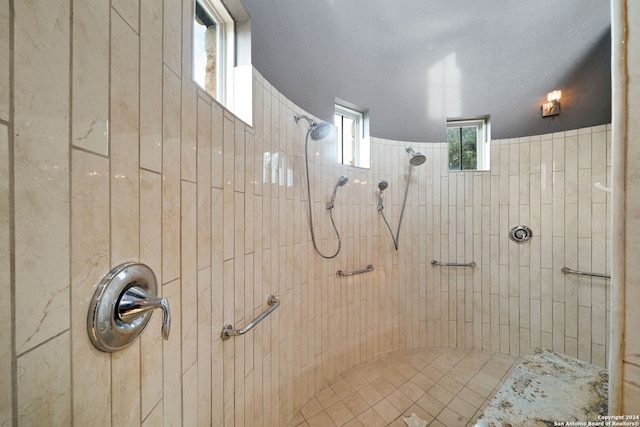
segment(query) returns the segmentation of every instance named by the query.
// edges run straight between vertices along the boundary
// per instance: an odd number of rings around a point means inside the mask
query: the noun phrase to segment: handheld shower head
[[[319,123],[307,116],[303,115],[294,114],[294,119],[297,124],[302,118],[307,121],[309,125],[308,134],[312,140],[317,141],[323,139],[328,136],[332,129],[331,125],[327,123],[323,122]]]
[[[382,210],[384,207],[384,198],[383,191],[389,186],[388,181],[384,180],[380,180],[378,184],[378,187],[380,191],[379,198],[380,198],[379,203],[377,207],[378,211]]]
[[[406,147],[406,151],[411,154],[410,160],[409,161],[412,166],[417,166],[421,165],[426,162],[426,156],[420,152],[416,152],[412,147]]]
[[[327,209],[333,209],[338,187],[344,186],[348,181],[348,177],[344,175],[343,175],[339,177],[333,190],[332,195],[330,202],[327,203]]]

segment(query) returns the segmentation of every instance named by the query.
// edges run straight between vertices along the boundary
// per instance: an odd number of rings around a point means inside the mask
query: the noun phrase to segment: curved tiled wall
[[[35,9],[14,1],[12,109],[0,104],[0,167],[3,184],[12,170],[14,186],[0,200],[3,216],[0,252],[16,257],[1,257],[0,267],[11,279],[0,284],[2,295],[14,295],[13,306],[0,312],[15,334],[2,336],[2,403],[0,423],[37,424],[45,418],[58,424],[113,425],[286,425],[306,400],[341,371],[388,351],[429,346],[458,346],[521,354],[537,344],[602,365],[606,362],[607,285],[601,280],[562,276],[563,263],[582,270],[607,271],[609,196],[593,187],[594,182],[609,182],[609,130],[604,126],[492,143],[490,172],[449,173],[445,168],[445,144],[410,143],[427,156],[427,162],[414,170],[397,252],[376,208],[378,179],[388,179],[385,211],[393,227],[397,224],[408,164],[405,142],[372,139],[372,169],[336,166],[333,143],[312,143],[311,181],[318,237],[325,252],[335,246],[325,206],[338,175],[349,175],[349,183],[338,192],[334,214],[344,242],[340,256],[328,262],[314,253],[308,229],[303,165],[305,128],[293,122],[296,107],[254,71],[254,127],[249,127],[196,88],[189,77],[189,47],[170,42],[188,39],[190,2],[164,2],[140,2],[140,10],[122,2],[57,2]],[[93,349],[85,331],[88,301],[101,277],[118,263],[138,259],[153,268],[171,305],[173,321],[170,341],[161,342],[159,317],[155,315],[142,339],[122,352],[106,354]],[[241,326],[264,310],[268,294],[277,294],[282,305],[248,334],[223,342],[219,334],[225,322]],[[530,244],[516,246],[507,236],[514,224],[528,224],[535,234]],[[432,267],[430,260],[477,262],[475,270]],[[361,269],[372,263],[374,272],[343,278],[336,277],[335,271]],[[56,11],[73,9],[73,25]],[[5,1],[0,19],[9,20]]]

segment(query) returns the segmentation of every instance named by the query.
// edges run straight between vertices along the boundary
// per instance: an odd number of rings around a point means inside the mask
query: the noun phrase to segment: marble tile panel
[[[158,280],[159,292],[162,292],[162,256],[161,252],[162,222],[162,175],[142,169],[140,169],[140,260],[152,268]],[[163,379],[162,362],[161,317],[159,313],[151,317],[150,322],[140,339],[141,359],[141,414],[147,424],[151,418],[162,417],[162,404],[158,405],[162,398],[162,383]],[[172,301],[169,306],[173,310]]]
[[[592,173],[593,184],[592,189],[594,202],[606,202],[607,198],[607,193],[595,187],[595,183],[599,183],[605,186],[609,186],[610,182],[607,170],[607,153],[610,143],[607,143],[607,133],[596,133],[592,135],[589,133],[589,137],[591,149],[590,151],[591,161],[590,169]]]
[[[150,414],[145,418],[143,420],[141,424],[142,427],[151,427],[156,426],[163,425],[163,406],[161,402],[159,405],[155,406]]]
[[[211,402],[212,425],[224,425],[224,400],[222,380],[224,373],[223,341],[219,337],[214,334],[214,340],[211,349],[211,369],[212,379]]]
[[[129,77],[139,73],[139,62],[138,37],[120,16],[114,12],[111,19],[110,122],[110,147],[111,211],[111,247],[112,265],[139,259],[139,117],[138,80]]]
[[[248,322],[251,313],[244,313],[245,289],[247,285],[245,278],[245,261],[243,245],[244,239],[243,221],[237,217],[234,222],[235,230],[233,230],[235,246],[234,261],[234,299],[235,319],[239,320],[245,316]],[[244,198],[242,193],[234,193],[235,199],[234,210],[240,212],[244,212]]]
[[[625,382],[623,386],[624,400],[624,407],[630,409],[622,413],[626,414],[633,415],[639,415],[635,411],[637,411],[637,406],[640,402],[640,387],[635,383],[634,378],[638,378],[640,375],[640,369],[637,364],[638,358],[636,354],[630,358],[625,357],[624,369],[626,370],[625,376],[626,376]]]
[[[76,326],[71,328],[71,357],[73,402],[73,419],[77,422],[86,425],[106,426],[111,418],[111,365],[109,355],[98,350],[89,341],[85,327],[90,298],[103,277],[111,270],[109,251],[110,244],[109,169],[109,159],[80,150],[72,150],[71,236],[71,323]]]
[[[223,230],[224,234],[223,246],[224,252],[224,261],[233,258],[235,251],[234,240],[235,222],[238,218],[235,217],[235,211],[234,204],[235,200],[234,167],[235,163],[234,156],[234,152],[235,130],[233,121],[225,117],[223,130],[224,136],[223,156],[224,160],[223,177],[223,186],[224,214],[223,218],[224,226]]]
[[[6,58],[0,66],[0,120],[9,121],[9,108],[10,82],[9,78],[10,74],[10,62],[8,59],[10,56],[10,44],[9,21],[10,13],[9,0],[3,0],[0,4],[0,58]]]
[[[162,145],[163,155],[162,184],[163,182],[162,209],[163,226],[162,231],[162,268],[163,284],[180,277],[180,270],[180,164],[178,160],[180,156],[180,125],[176,118],[180,116],[180,79],[165,65],[163,73],[163,141]],[[169,11],[165,7],[165,14]]]
[[[565,162],[564,166],[565,174],[565,203],[576,203],[578,199],[578,171],[579,163],[578,155],[582,156],[582,150],[578,151],[578,138],[573,136],[571,137],[566,137],[565,142]],[[581,163],[581,168],[584,168]]]
[[[70,332],[66,331],[35,349],[18,357],[16,362],[17,366],[16,376],[17,382],[17,425],[39,425],[45,420],[52,425],[70,425],[72,418],[71,402],[72,398],[70,363]]]
[[[197,146],[197,220],[198,227],[197,240],[197,267],[200,269],[211,265],[212,236],[211,227],[211,177],[212,141],[211,106],[199,97],[198,104],[198,123]]]
[[[179,77],[182,75],[181,63],[182,47],[181,41],[182,39],[182,2],[167,0],[163,0],[163,56],[164,64],[170,69]],[[179,117],[179,115],[174,117]]]
[[[233,173],[234,190],[240,192],[245,192],[245,187],[246,151],[246,146],[248,133],[246,129],[247,127],[241,120],[236,118],[234,121],[234,133],[233,148],[231,152],[234,160]]]
[[[162,247],[161,243],[162,233],[162,176],[157,173],[141,169],[140,172],[140,188],[139,192],[140,196],[140,260],[151,268],[154,272],[159,283],[163,283],[162,270],[162,255],[161,251]]]
[[[182,100],[181,107],[181,119],[180,123],[181,137],[180,141],[181,145],[181,179],[196,183],[197,177],[197,159],[198,107],[198,99],[196,86],[190,79],[183,75],[181,95]]]
[[[182,369],[184,373],[197,361],[198,315],[197,309],[198,304],[197,263],[197,204],[196,185],[183,179],[181,194],[181,284],[182,320]]]
[[[234,262],[233,259],[224,262],[223,269],[223,274],[222,278],[224,282],[223,302],[222,313],[224,321],[223,325],[230,324],[235,327],[238,320],[238,322],[242,319],[235,319],[234,314],[234,296],[233,292],[226,291],[233,288],[234,278]],[[228,401],[232,396],[234,392],[234,378],[235,372],[234,363],[236,340],[225,340],[223,344],[224,358],[223,363],[224,368],[222,380],[224,395],[224,402]]]
[[[553,182],[552,175],[554,168],[553,164],[554,164],[553,158],[552,143],[551,139],[547,138],[543,138],[540,142],[541,160],[540,168],[541,188],[541,204],[550,204],[552,201],[552,196]]]
[[[140,105],[140,166],[156,172],[162,172],[162,163],[163,99],[163,64],[162,59],[163,49],[162,42],[163,0],[141,0],[140,5]]]
[[[163,407],[165,424],[172,425],[181,425],[182,419],[182,404],[183,382],[181,366],[182,366],[181,357],[182,326],[181,281],[178,279],[164,285],[162,291],[163,295],[169,302],[171,309],[172,318],[171,333],[170,339],[162,342],[163,366]]]
[[[14,132],[13,145],[14,149],[15,281],[15,332],[16,352],[19,354],[69,328],[69,108],[69,32],[69,1],[59,0],[35,9],[25,1],[14,5]]]
[[[212,376],[212,340],[217,337],[217,327],[212,322],[212,303],[211,268],[206,268],[198,271],[198,358],[197,403],[198,401],[197,414],[197,425],[208,425],[212,424],[212,384],[215,380]]]
[[[111,354],[111,364],[112,382],[111,386],[112,412],[112,423],[121,426],[135,426],[140,424],[142,419],[140,406],[141,390],[140,341],[136,340],[132,345],[127,348]]]
[[[109,154],[109,51],[110,47],[109,32],[109,21],[110,11],[109,4],[104,1],[73,2],[72,103],[73,119],[71,132],[73,145],[105,156]]]
[[[11,325],[11,280],[7,280],[11,277],[10,252],[10,225],[9,166],[8,128],[0,124],[0,277],[7,278],[0,283],[0,323],[4,325]],[[8,328],[3,328],[0,334],[0,393],[7,398],[0,400],[0,425],[10,425],[12,421],[12,366],[11,335]]]
[[[565,231],[564,202],[566,194],[564,185],[565,181],[565,171],[553,171],[553,200],[552,204],[553,212],[553,236],[565,236]]]
[[[139,10],[140,0],[115,0],[111,3],[113,8],[119,14],[132,29],[134,32],[139,33],[138,25],[139,23]]]
[[[198,369],[199,365],[198,363],[194,363],[182,376],[182,383],[183,381],[181,408],[182,416],[182,426],[193,426],[198,425],[198,383],[200,374]]]
[[[592,204],[592,193],[593,181],[592,174],[590,169],[581,169],[578,176],[579,194],[578,198],[579,204],[579,208],[577,218],[578,237],[592,237],[594,225],[592,219]],[[603,230],[605,228],[603,224]]]

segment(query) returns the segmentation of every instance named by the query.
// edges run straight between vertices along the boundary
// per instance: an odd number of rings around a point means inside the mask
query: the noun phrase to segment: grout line
[[[15,7],[14,0],[8,0],[9,35],[9,102],[8,141],[9,207],[9,274],[10,309],[10,340],[11,388],[11,420],[14,427],[18,426],[18,417],[19,413],[18,402],[17,354],[16,321],[16,256],[15,203],[15,152],[14,148],[15,140],[15,80]]]

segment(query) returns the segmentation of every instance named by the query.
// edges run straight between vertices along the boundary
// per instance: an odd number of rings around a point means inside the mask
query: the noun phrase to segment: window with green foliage
[[[488,146],[489,140],[489,130],[488,119],[484,119],[462,120],[448,120],[447,125],[448,163],[448,169],[451,171],[474,170],[489,170],[489,150]]]

